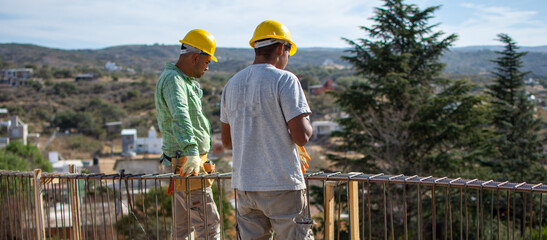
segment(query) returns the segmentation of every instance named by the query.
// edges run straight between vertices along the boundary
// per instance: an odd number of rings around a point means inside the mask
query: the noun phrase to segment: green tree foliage
[[[78,93],[78,88],[74,83],[70,82],[59,82],[61,83],[56,83],[53,87],[53,89],[56,91],[54,92],[63,98]]]
[[[93,113],[92,115],[99,119],[100,123],[103,124],[110,121],[118,121],[122,119],[127,116],[127,112],[123,108],[118,105],[105,101],[99,98],[95,98],[89,102],[88,106],[81,110],[87,112]]]
[[[539,133],[542,128],[541,119],[536,116],[535,105],[526,91],[524,79],[526,72],[521,72],[522,64],[522,58],[527,52],[517,52],[518,48],[512,38],[506,34],[498,34],[498,40],[504,44],[504,50],[495,52],[500,56],[492,62],[497,64],[494,83],[489,86],[489,93],[492,97],[490,101],[493,111],[493,123],[496,133],[494,144],[499,154],[492,164],[495,173],[499,173],[499,177],[513,181],[544,182],[547,174],[540,162],[545,160],[546,155],[543,153],[542,138]]]
[[[53,75],[51,71],[51,70],[48,65],[43,65],[41,68],[37,69],[35,69],[34,75],[37,77],[42,78],[45,80],[49,80],[53,79]]]
[[[53,68],[51,69],[53,77],[58,78],[72,78],[73,76],[73,74],[71,70],[69,69],[63,69]]]
[[[0,150],[0,169],[10,170],[27,171],[38,168],[48,172],[52,172],[52,166],[50,162],[45,159],[37,147],[32,145],[25,145],[20,141],[13,141]]]
[[[99,137],[103,130],[101,125],[96,123],[91,113],[87,112],[75,112],[71,110],[67,110],[59,113],[56,115],[51,124],[53,126],[58,127],[62,131],[67,131],[76,130],[82,133],[90,136]]]
[[[343,144],[339,147],[339,151],[360,153],[363,157],[347,157],[346,154],[330,157],[338,166],[350,171],[380,171],[391,174],[445,174],[451,176],[464,174],[463,160],[480,158],[484,153],[481,142],[485,137],[482,126],[485,121],[485,109],[480,106],[481,98],[470,94],[471,85],[466,81],[451,81],[440,77],[444,65],[438,60],[457,38],[454,33],[442,39],[443,32],[433,32],[436,25],[429,25],[428,21],[439,7],[429,7],[422,11],[415,5],[404,4],[402,0],[386,0],[382,8],[376,8],[372,27],[361,27],[371,38],[354,41],[345,39],[353,48],[347,52],[353,55],[342,57],[353,65],[357,73],[366,79],[335,95],[340,106],[349,116],[340,120],[343,130],[335,135],[343,138]]]

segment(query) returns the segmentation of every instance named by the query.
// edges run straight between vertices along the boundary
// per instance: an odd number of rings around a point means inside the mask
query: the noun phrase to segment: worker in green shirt
[[[173,172],[185,176],[201,173],[207,174],[204,168],[204,164],[207,160],[207,155],[211,147],[211,132],[210,125],[203,113],[201,100],[203,93],[199,84],[195,79],[201,77],[208,69],[208,65],[212,60],[217,61],[214,55],[216,44],[215,38],[208,32],[200,29],[190,30],[180,43],[182,44],[179,58],[176,64],[166,63],[165,69],[157,81],[155,96],[155,101],[158,123],[163,140],[162,151],[163,149],[162,161],[163,165],[171,165]],[[172,239],[186,239],[193,230],[197,239],[214,239],[220,239],[220,218],[213,199],[211,187],[213,180],[206,180],[203,187],[201,179],[191,179],[188,188],[185,179],[174,180],[174,206],[172,230]],[[188,229],[188,208],[190,208],[191,230]],[[171,182],[169,190],[173,189],[173,182]],[[190,201],[186,202],[188,193]],[[205,199],[205,203],[201,202]]]

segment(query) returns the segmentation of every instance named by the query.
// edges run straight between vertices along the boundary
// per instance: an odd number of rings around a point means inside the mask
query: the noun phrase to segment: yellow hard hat
[[[291,48],[289,54],[291,56],[295,54],[297,50],[296,46],[292,40],[289,30],[286,26],[279,22],[274,20],[266,20],[259,24],[256,28],[253,36],[249,43],[251,47],[255,48],[254,47],[256,42],[260,40],[272,38],[275,39],[285,40],[291,44]]]
[[[215,50],[216,46],[216,41],[213,35],[208,32],[204,30],[198,29],[194,29],[187,33],[184,39],[178,41],[182,44],[187,44],[200,50],[206,53],[211,56],[212,60],[216,61],[217,63],[217,59],[214,55]]]

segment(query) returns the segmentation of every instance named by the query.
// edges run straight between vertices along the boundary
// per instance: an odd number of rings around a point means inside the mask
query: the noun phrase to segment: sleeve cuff
[[[183,155],[186,156],[199,156],[199,151],[197,146],[193,145],[194,146],[190,146],[184,151]]]

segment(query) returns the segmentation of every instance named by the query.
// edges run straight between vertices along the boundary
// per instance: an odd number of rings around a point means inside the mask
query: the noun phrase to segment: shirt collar
[[[190,77],[183,73],[180,69],[175,66],[175,64],[169,62],[165,64],[165,69],[167,70],[171,70],[175,71],[180,74],[183,78],[184,79],[191,82],[195,80],[195,78],[194,77]]]

